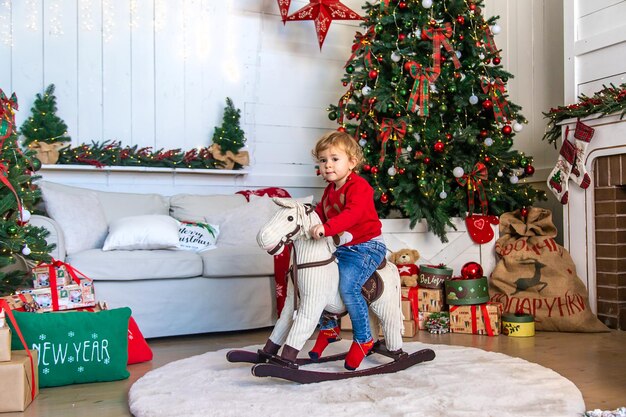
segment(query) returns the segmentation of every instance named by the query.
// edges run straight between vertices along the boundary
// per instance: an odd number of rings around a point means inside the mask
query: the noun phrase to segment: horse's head
[[[273,198],[273,200],[279,207],[278,212],[259,231],[257,235],[257,242],[261,248],[265,250],[272,255],[276,255],[282,252],[285,246],[291,242],[303,237],[308,237],[308,232],[314,221],[320,222],[318,216],[311,216],[313,209],[310,205],[306,205],[292,199],[284,198]]]

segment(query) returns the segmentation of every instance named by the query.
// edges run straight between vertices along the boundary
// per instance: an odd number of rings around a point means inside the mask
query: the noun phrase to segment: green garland
[[[101,143],[93,141],[91,145],[83,144],[76,147],[61,150],[57,164],[68,164],[91,165],[98,167],[111,166],[136,166],[201,169],[217,169],[221,167],[222,163],[214,158],[208,147],[193,149],[186,151],[179,149],[153,151],[151,147],[126,146],[122,147],[120,141],[105,141]]]
[[[552,108],[548,112],[544,112],[544,118],[551,119],[548,123],[548,128],[542,139],[547,140],[556,147],[557,140],[561,137],[561,128],[558,124],[563,121],[568,119],[585,117],[595,114],[600,114],[600,117],[610,114],[621,112],[620,119],[626,114],[626,83],[622,83],[619,87],[615,87],[612,83],[609,88],[605,86],[602,90],[597,92],[591,97],[581,94],[578,98],[578,102],[571,105]]]

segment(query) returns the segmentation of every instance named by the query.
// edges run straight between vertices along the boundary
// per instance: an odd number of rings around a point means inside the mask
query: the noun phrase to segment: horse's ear
[[[296,204],[295,200],[289,198],[285,198],[275,197],[272,199],[278,206],[286,208],[292,208],[296,206]]]

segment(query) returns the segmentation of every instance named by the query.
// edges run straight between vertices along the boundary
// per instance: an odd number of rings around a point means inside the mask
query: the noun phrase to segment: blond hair
[[[317,160],[320,153],[325,150],[331,147],[336,147],[346,152],[349,158],[353,158],[356,162],[355,171],[358,171],[360,167],[364,162],[364,156],[361,147],[352,136],[345,132],[337,131],[331,131],[319,138],[312,152],[313,157]]]

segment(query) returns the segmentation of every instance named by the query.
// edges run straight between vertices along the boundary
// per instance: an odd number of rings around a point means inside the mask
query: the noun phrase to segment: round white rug
[[[129,393],[130,411],[137,417],[177,416],[290,417],[391,416],[458,417],[518,417],[573,417],[580,416],[586,411],[581,393],[573,383],[552,370],[521,359],[473,348],[410,342],[403,346],[408,353],[429,347],[435,351],[437,357],[432,361],[419,364],[398,373],[303,385],[272,378],[259,378],[252,375],[250,369],[252,365],[229,363],[225,357],[227,349],[196,356],[174,362],[147,373],[132,386]],[[307,369],[331,371],[343,371],[343,360],[328,364],[307,365]],[[328,347],[328,354],[348,350],[351,341],[343,340]],[[363,366],[374,366],[390,359],[373,355],[365,359]],[[260,346],[250,346],[245,349],[256,351]],[[302,353],[308,351],[308,343]]]

